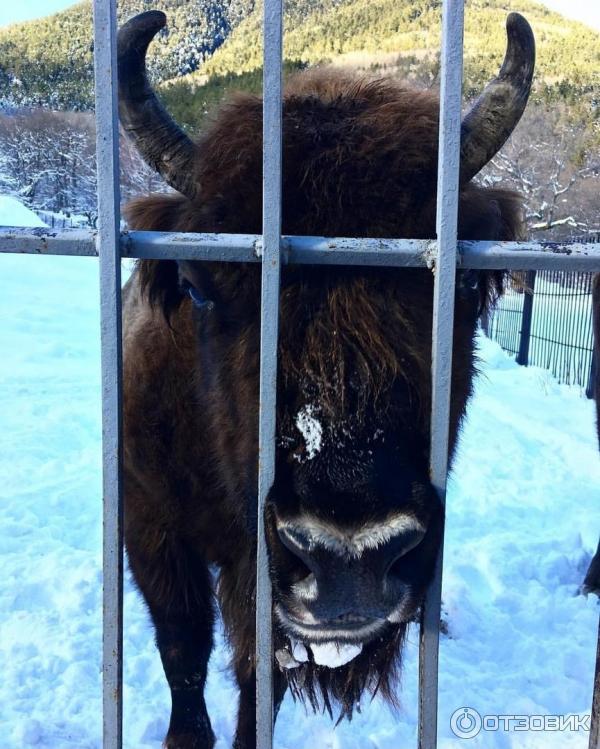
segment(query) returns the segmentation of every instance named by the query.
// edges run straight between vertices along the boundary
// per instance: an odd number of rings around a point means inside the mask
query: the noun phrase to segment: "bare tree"
[[[56,113],[43,110],[36,110],[0,118],[0,179],[4,189],[14,194],[26,204],[39,210],[86,215],[94,202],[96,185],[94,151],[94,133],[89,116],[71,113]]]
[[[600,223],[597,196],[600,192],[600,157],[596,149],[586,147],[587,133],[583,128],[565,121],[554,111],[550,112],[537,105],[528,114],[528,121],[516,131],[506,145],[486,169],[482,179],[485,184],[510,187],[517,190],[525,199],[527,225],[530,232],[546,232],[550,238],[598,231]]]
[[[150,167],[144,161],[131,141],[121,131],[120,140],[121,190],[122,201],[126,202],[134,197],[154,192],[163,192],[171,190],[161,177]]]
[[[95,124],[92,115],[81,113],[53,112],[48,110],[36,109],[0,116],[0,191],[14,195],[34,210],[73,216],[91,226],[95,226],[97,219],[96,194]],[[169,189],[160,177],[146,165],[128,139],[122,134],[120,140],[122,197],[125,202],[136,195]]]

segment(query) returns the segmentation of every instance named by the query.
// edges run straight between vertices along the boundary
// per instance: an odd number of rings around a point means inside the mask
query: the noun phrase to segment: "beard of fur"
[[[296,668],[285,671],[293,698],[311,707],[314,712],[327,712],[332,720],[338,707],[337,725],[345,718],[351,720],[355,710],[360,713],[360,702],[365,692],[369,692],[372,700],[378,693],[394,708],[398,708],[397,689],[401,671],[401,653],[409,623],[393,624],[379,637],[364,646],[360,654],[346,665],[334,669],[316,664],[309,652],[309,660]]]

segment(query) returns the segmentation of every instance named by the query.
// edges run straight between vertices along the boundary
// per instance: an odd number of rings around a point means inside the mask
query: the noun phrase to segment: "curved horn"
[[[506,23],[508,42],[505,58],[498,77],[490,82],[463,120],[461,128],[461,157],[460,178],[462,183],[469,181],[487,164],[500,149],[511,134],[521,118],[529,97],[535,64],[535,40],[531,27],[525,18],[517,13],[510,13]]]
[[[132,139],[144,160],[163,177],[169,185],[190,199],[195,197],[198,187],[193,178],[193,165],[196,154],[196,148],[193,142],[173,120],[158,100],[148,80],[145,62],[148,46],[158,31],[166,25],[166,15],[158,11],[149,11],[140,14],[126,22],[119,30],[117,40],[119,95],[119,116],[124,129]]]

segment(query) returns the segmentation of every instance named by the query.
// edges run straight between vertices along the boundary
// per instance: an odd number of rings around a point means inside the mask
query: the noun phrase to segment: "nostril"
[[[394,577],[400,575],[402,570],[402,562],[404,555],[403,553],[399,553],[393,558],[388,563],[384,573],[384,578],[390,576]]]
[[[400,577],[405,572],[407,564],[409,564],[408,558],[413,558],[410,553],[422,542],[425,532],[421,529],[416,529],[407,533],[401,534],[390,542],[382,551],[382,555],[385,560],[384,574],[384,578],[391,577]]]
[[[298,557],[294,556],[291,566],[290,575],[290,582],[296,587],[306,582],[309,582],[309,578],[315,579],[314,575],[306,564]]]
[[[301,581],[310,576],[314,578],[317,573],[318,569],[315,561],[312,557],[309,550],[309,544],[305,543],[302,537],[283,526],[277,529],[279,537],[283,545],[288,551],[288,558],[290,562],[291,574],[294,583]]]

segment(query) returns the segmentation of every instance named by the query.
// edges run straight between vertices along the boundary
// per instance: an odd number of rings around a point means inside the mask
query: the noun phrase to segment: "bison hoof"
[[[590,594],[597,595],[600,599],[600,581],[589,582],[585,581],[580,590],[581,593],[586,596]]]

